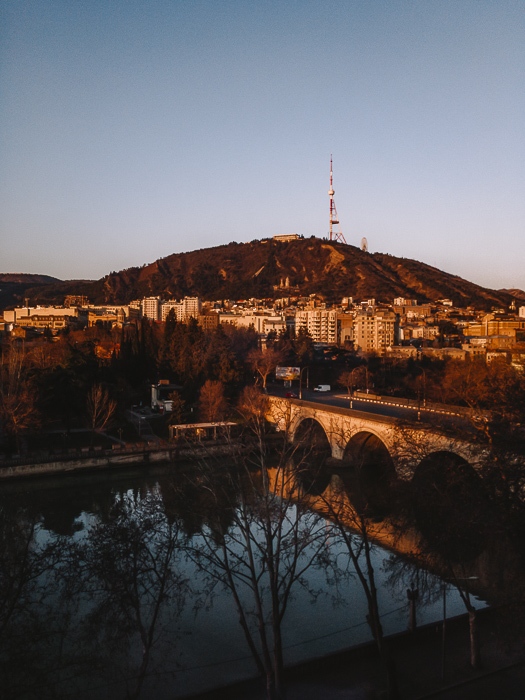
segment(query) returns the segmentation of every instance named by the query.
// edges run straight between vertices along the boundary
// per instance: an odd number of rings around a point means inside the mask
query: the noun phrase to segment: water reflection
[[[343,528],[335,529],[333,521],[297,502],[297,484],[285,470],[255,471],[224,463],[196,465],[154,478],[121,476],[117,480],[81,477],[29,485],[11,486],[0,491],[0,632],[0,683],[6,698],[169,698],[200,691],[258,673],[266,678],[269,697],[281,693],[283,664],[323,654],[371,639],[380,624],[382,635],[407,628],[409,614],[404,581],[391,576],[389,586],[384,586],[385,572],[397,558]],[[440,615],[440,607],[430,595],[419,598],[420,618],[429,620]],[[458,597],[451,594],[449,612],[462,612]]]

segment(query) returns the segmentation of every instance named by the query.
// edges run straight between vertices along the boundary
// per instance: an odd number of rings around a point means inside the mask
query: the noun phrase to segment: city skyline
[[[523,133],[525,60],[525,8],[521,2],[335,2],[326,7],[314,2],[271,2],[255,6],[239,2],[94,2],[84,6],[64,2],[36,3],[7,1],[3,14],[0,85],[4,99],[0,115],[2,153],[0,271],[48,274],[64,279],[98,279],[111,271],[142,265],[174,253],[293,232],[321,237],[328,235],[328,161],[333,153],[335,197],[345,241],[357,247],[366,236],[370,251],[415,259],[490,288],[525,288],[525,199],[525,138]]]

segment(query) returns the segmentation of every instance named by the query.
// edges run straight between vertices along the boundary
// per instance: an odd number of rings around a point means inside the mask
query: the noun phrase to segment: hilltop
[[[46,286],[62,282],[56,278],[47,275],[24,273],[0,273],[0,309],[9,306],[17,305],[22,302],[29,288],[31,291],[30,295],[33,299],[34,290],[42,286]]]
[[[431,302],[441,298],[451,298],[458,307],[472,305],[478,308],[508,306],[514,295],[508,290],[490,290],[421,262],[380,253],[367,253],[354,246],[312,237],[282,243],[272,239],[256,240],[246,244],[236,243],[171,255],[149,264],[111,273],[97,281],[68,281],[34,285],[25,289],[25,295],[31,298],[32,303],[61,302],[66,294],[85,294],[94,303],[126,303],[133,299],[154,295],[166,298],[180,298],[186,295],[198,295],[205,300],[263,298],[316,294],[325,298],[327,302],[339,302],[343,296],[351,296],[358,300],[372,298],[388,302],[399,296]]]

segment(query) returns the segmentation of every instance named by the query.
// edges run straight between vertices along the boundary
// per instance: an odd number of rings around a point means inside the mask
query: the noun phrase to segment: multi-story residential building
[[[343,346],[347,344],[353,343],[354,338],[353,333],[354,315],[350,313],[337,313],[337,320],[338,340],[340,345]]]
[[[302,329],[308,332],[312,339],[316,342],[335,344],[338,342],[337,324],[338,318],[338,311],[334,309],[330,310],[324,309],[310,309],[312,310],[297,311],[295,318],[295,329],[298,334]]]
[[[161,302],[161,320],[166,322],[169,312],[173,309],[177,322],[187,322],[191,317],[198,318],[202,311],[202,303],[199,297],[184,297],[183,301],[170,300]]]
[[[206,330],[211,330],[215,328],[219,325],[219,313],[215,312],[207,313],[199,316],[198,321],[199,325],[203,327]]]
[[[154,296],[152,297],[147,297],[142,299],[141,305],[142,317],[148,318],[157,322],[160,318],[160,296]]]
[[[161,321],[165,322],[171,310],[173,310],[175,315],[176,320],[180,320],[181,313],[180,312],[180,302],[173,300],[168,300],[162,302],[160,306],[161,312]]]
[[[130,318],[136,318],[140,317],[142,310],[142,301],[139,299],[130,301],[129,306],[129,312]]]
[[[382,351],[391,346],[394,345],[396,337],[396,316],[393,312],[377,310],[371,313],[363,312],[357,313],[354,320],[353,334],[354,346],[364,352],[375,351]]]
[[[201,314],[202,308],[202,303],[199,297],[186,297],[181,301],[182,309],[182,316],[181,321],[187,321],[190,317],[197,318]]]

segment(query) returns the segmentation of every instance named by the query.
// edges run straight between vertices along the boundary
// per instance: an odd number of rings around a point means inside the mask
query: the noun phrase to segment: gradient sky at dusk
[[[420,260],[485,286],[525,288],[525,2],[521,0],[315,0],[88,0],[3,0],[0,37],[0,272],[38,272],[64,278],[94,278],[178,252],[292,232],[322,237],[328,235],[328,162],[333,152],[335,199],[346,241],[357,246],[365,235],[371,250]]]

